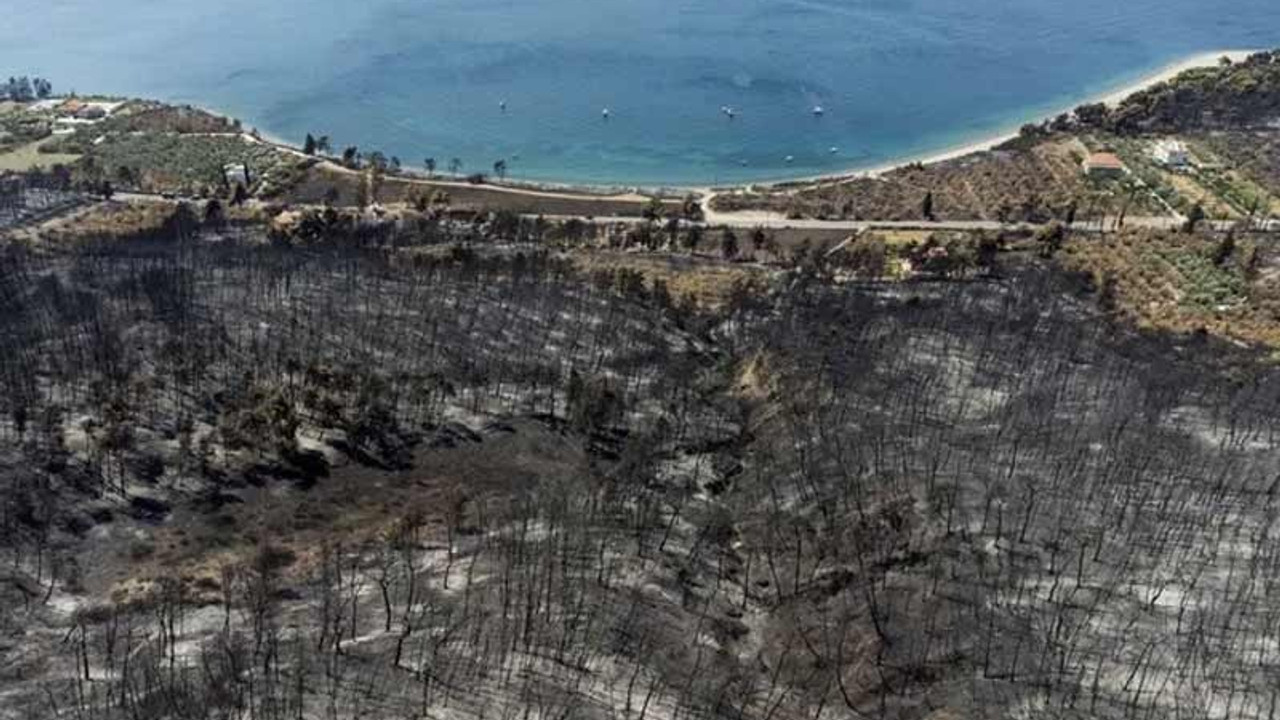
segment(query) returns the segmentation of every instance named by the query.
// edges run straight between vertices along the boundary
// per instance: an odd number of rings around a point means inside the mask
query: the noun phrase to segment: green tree
[[[305,154],[310,156],[315,154],[317,146],[316,140],[311,133],[307,133],[305,139],[303,147],[303,151]]]
[[[215,198],[208,201],[205,206],[204,213],[204,223],[209,226],[214,227],[221,227],[225,222],[225,213],[222,204],[218,199]]]
[[[1103,276],[1098,299],[1100,309],[1106,313],[1113,313],[1119,308],[1119,303],[1118,282],[1114,273],[1108,272]]]
[[[928,191],[924,197],[921,208],[922,216],[926,220],[931,221],[935,221],[934,212],[934,197],[932,191]]]
[[[429,178],[433,177],[437,164],[435,157],[427,157],[424,161],[424,167]]]
[[[737,258],[739,251],[739,245],[737,237],[732,228],[725,227],[721,239],[721,252],[724,259],[729,260]]]
[[[356,205],[363,210],[371,204],[371,190],[372,178],[368,172],[360,177],[356,187]]]
[[[454,157],[449,162],[449,168],[452,175],[456,178],[463,167],[463,163],[461,159]]]
[[[1035,239],[1041,257],[1048,259],[1053,257],[1062,247],[1066,239],[1066,228],[1063,223],[1056,221],[1041,228],[1036,232]]]
[[[1076,121],[1081,124],[1088,127],[1103,127],[1107,122],[1110,115],[1110,111],[1106,105],[1102,103],[1082,104],[1074,110],[1074,114]]]
[[[655,196],[649,198],[641,215],[646,219],[653,221],[659,220],[665,216],[665,206],[660,198]]]
[[[369,199],[374,203],[379,203],[382,189],[385,183],[386,169],[375,165],[369,170]]]
[[[1219,243],[1214,252],[1213,261],[1215,265],[1220,267],[1226,264],[1234,254],[1237,246],[1234,231],[1229,231],[1222,239]]]
[[[162,231],[166,237],[178,240],[188,240],[195,236],[201,224],[201,218],[188,202],[180,202],[162,225]]]
[[[682,204],[681,213],[682,217],[690,221],[699,221],[703,219],[704,214],[703,209],[697,197],[691,194],[685,196]]]
[[[684,243],[686,248],[692,253],[697,251],[703,238],[703,227],[700,225],[692,225],[687,230],[684,237]]]
[[[873,279],[878,279],[885,276],[888,268],[888,247],[883,237],[874,233],[867,233],[856,239],[849,247],[847,255],[847,261],[851,269],[862,276]]]
[[[984,233],[978,240],[976,248],[976,265],[989,274],[996,274],[999,269],[998,255],[1001,248],[1001,241],[999,237]]]
[[[1205,220],[1207,216],[1201,203],[1198,202],[1193,205],[1186,218],[1183,228],[1186,233],[1194,233],[1200,224]]]
[[[8,92],[10,99],[19,102],[26,102],[35,99],[35,92],[29,78],[25,76],[16,79],[10,78]]]

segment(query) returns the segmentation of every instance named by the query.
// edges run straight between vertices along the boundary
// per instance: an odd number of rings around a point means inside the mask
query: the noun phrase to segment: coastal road
[[[996,221],[966,220],[948,221],[889,221],[859,220],[833,221],[783,218],[763,213],[748,212],[744,213],[717,213],[712,217],[696,224],[706,227],[728,227],[736,229],[751,230],[759,228],[777,230],[846,231],[851,233],[879,230],[903,230],[977,232],[1024,231],[1033,232],[1047,225],[1031,223],[1003,223]],[[1184,221],[1166,217],[1131,217],[1126,219],[1123,229],[1177,230],[1183,227]],[[652,221],[639,217],[604,217],[590,218],[578,216],[542,215],[543,219],[554,220],[578,219],[587,222],[629,224],[644,224]],[[1081,221],[1071,226],[1073,232],[1095,234],[1116,232],[1116,228],[1109,221],[1105,225],[1095,221]],[[1219,231],[1225,231],[1237,226],[1234,221],[1205,221],[1204,226]],[[1280,220],[1271,220],[1254,228],[1264,232],[1280,232]]]
[[[728,227],[744,230],[764,229],[785,230],[846,231],[850,233],[879,230],[900,230],[978,232],[1022,231],[1033,232],[1046,225],[1031,223],[1003,223],[996,221],[972,220],[938,221],[897,221],[851,220],[834,221],[805,219],[790,219],[771,213],[749,211],[730,213],[713,212],[697,224],[707,227]],[[606,216],[538,215],[530,214],[525,217],[541,217],[548,220],[562,221],[576,219],[586,222],[624,224],[645,224],[653,221],[639,216]],[[1184,226],[1182,219],[1167,217],[1131,217],[1126,219],[1124,229],[1176,230]],[[119,192],[112,197],[117,200],[128,202],[201,203],[198,199],[166,197],[158,194]],[[1112,222],[1082,221],[1072,225],[1072,232],[1091,234],[1117,231]],[[1204,225],[1218,231],[1226,231],[1238,225],[1235,221],[1206,221]],[[1254,229],[1266,232],[1280,232],[1280,219],[1273,219],[1257,225]],[[262,201],[249,200],[255,205]]]

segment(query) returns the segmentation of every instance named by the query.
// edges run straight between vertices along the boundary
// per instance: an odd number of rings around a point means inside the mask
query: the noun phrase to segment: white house
[[[233,188],[237,185],[244,185],[247,189],[250,185],[250,172],[247,165],[239,163],[232,163],[224,166],[224,178],[228,186]]]
[[[1156,143],[1153,148],[1153,157],[1159,163],[1168,167],[1179,168],[1188,166],[1190,162],[1190,154],[1185,144],[1180,141],[1169,139],[1165,139]]]

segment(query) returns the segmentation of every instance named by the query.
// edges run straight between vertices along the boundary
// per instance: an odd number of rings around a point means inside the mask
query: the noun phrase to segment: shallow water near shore
[[[229,0],[214,4],[184,0],[10,0],[0,32],[0,73],[46,75],[58,89],[144,96],[214,107],[295,144],[308,132],[332,136],[334,145],[384,150],[414,168],[433,156],[442,170],[456,156],[466,172],[487,171],[504,158],[513,178],[593,184],[694,185],[809,176],[877,165],[991,135],[1079,100],[1123,85],[1186,55],[1209,49],[1280,46],[1280,1],[1128,0],[764,0],[643,3],[636,0],[310,0]]]

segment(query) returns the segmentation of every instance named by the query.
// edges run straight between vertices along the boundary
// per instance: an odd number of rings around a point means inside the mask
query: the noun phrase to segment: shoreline
[[[822,186],[862,178],[875,178],[915,164],[930,165],[951,161],[992,150],[1018,137],[1022,124],[1048,119],[1084,104],[1101,103],[1114,106],[1132,95],[1173,79],[1189,70],[1216,66],[1223,57],[1239,62],[1260,50],[1226,49],[1214,51],[1201,51],[1169,63],[1122,85],[1086,96],[1054,111],[1037,113],[1018,123],[1018,128],[1005,128],[988,135],[949,146],[885,161],[875,165],[855,167],[842,171],[790,178],[765,179],[720,185],[694,184],[687,185],[675,184],[577,183],[510,178],[503,181],[486,180],[482,187],[519,193],[572,195],[587,198],[615,199],[621,196],[650,195],[673,198],[694,193],[705,197],[721,193],[784,188],[794,186]],[[301,153],[301,147],[259,128],[245,124],[245,133],[256,132],[261,141],[289,151]],[[448,185],[467,183],[463,178],[428,177],[417,169],[405,169],[401,175],[412,179]],[[192,105],[211,114],[232,119],[239,119],[211,108]]]
[[[738,190],[756,187],[780,187],[794,185],[821,185],[837,183],[859,178],[875,178],[915,164],[930,165],[942,163],[989,151],[1019,137],[1022,124],[1051,118],[1085,104],[1100,103],[1114,107],[1130,96],[1174,79],[1186,71],[1216,66],[1223,57],[1239,62],[1260,51],[1235,49],[1200,52],[1171,63],[1114,89],[1091,95],[1058,110],[1028,118],[1015,130],[1004,129],[998,133],[935,151],[931,151],[862,168],[855,168],[845,172],[783,180],[761,181],[728,187],[720,190]]]

